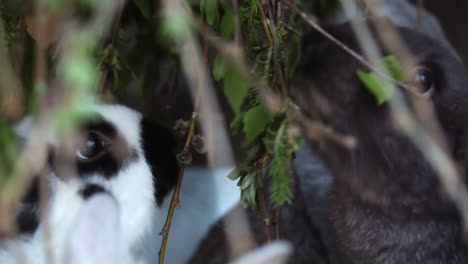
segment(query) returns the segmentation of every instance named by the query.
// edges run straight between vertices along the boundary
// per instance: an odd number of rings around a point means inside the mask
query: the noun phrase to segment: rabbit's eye
[[[424,96],[429,97],[431,96],[435,89],[435,83],[432,71],[428,68],[424,66],[419,66],[417,67],[416,67],[412,76],[411,82],[415,87],[415,91],[420,94]]]
[[[107,151],[109,144],[109,140],[104,136],[100,133],[96,131],[89,131],[86,136],[86,139],[77,147],[76,154],[76,158],[81,162],[88,162],[93,161],[103,155]]]

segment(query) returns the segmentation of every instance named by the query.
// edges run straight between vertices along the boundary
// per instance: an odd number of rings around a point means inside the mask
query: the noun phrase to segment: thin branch
[[[273,48],[274,45],[270,30],[269,31],[268,24],[268,19],[263,9],[264,8],[262,3],[260,2],[262,1],[258,1],[258,6],[260,13],[261,17],[262,25],[263,30],[267,38],[270,48]]]
[[[342,49],[369,69],[373,71],[381,77],[410,91],[411,90],[408,85],[393,78],[388,74],[384,71],[375,65],[374,65],[368,61],[361,55],[333,36],[320,26],[304,12],[299,9],[296,5],[289,0],[280,0],[286,5],[294,12],[300,16],[306,23]]]
[[[160,235],[163,236],[162,241],[159,252],[159,264],[163,264],[165,256],[169,232],[171,225],[173,216],[175,209],[180,207],[180,202],[179,198],[184,174],[184,169],[186,165],[184,161],[179,161],[180,169],[176,185],[172,197],[166,220]],[[184,147],[178,157],[185,157],[190,154],[190,148],[195,132],[196,122],[198,114],[194,112],[191,119],[189,129]]]
[[[277,207],[279,208],[276,208],[274,214],[275,212],[275,218],[274,222],[275,230],[275,238],[276,240],[280,240],[281,238],[281,207]]]
[[[259,187],[257,190],[257,196],[260,212],[262,216],[262,221],[264,228],[265,237],[268,242],[272,241],[271,240],[271,230],[270,232],[271,226],[271,218],[269,214],[269,212],[266,206],[266,202],[265,198],[264,189],[263,187]]]
[[[35,48],[35,89],[40,92],[46,86],[47,72],[47,67],[45,49],[37,43],[45,43],[44,39],[47,35],[46,22],[47,15],[43,6],[43,2],[39,0],[36,3],[35,23],[36,23],[37,36]],[[39,177],[39,202],[41,213],[41,224],[43,225],[44,239],[43,249],[45,253],[45,261],[48,263],[54,263],[53,254],[53,250],[51,246],[51,229],[48,214],[49,210],[48,201],[49,194],[48,189],[48,175],[44,163],[43,169],[40,170]],[[39,120],[44,120],[44,111],[39,111]],[[40,108],[44,109],[46,104],[42,99]]]
[[[242,40],[241,27],[239,11],[239,5],[238,0],[232,0],[233,11],[234,15],[234,40],[236,44],[240,47],[242,46]]]

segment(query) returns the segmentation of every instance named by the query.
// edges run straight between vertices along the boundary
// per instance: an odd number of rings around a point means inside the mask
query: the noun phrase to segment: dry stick
[[[270,227],[271,229],[271,218],[269,214],[268,210],[266,206],[266,202],[264,192],[264,188],[260,186],[257,190],[259,207],[260,207],[260,211],[262,215],[265,235],[267,241],[270,242],[271,240]]]
[[[35,50],[35,89],[43,89],[46,85],[46,69],[47,67],[45,49],[37,43],[44,43],[43,37],[47,36],[46,31],[46,16],[42,1],[38,0],[36,3],[36,24],[37,36]],[[45,163],[39,173],[39,202],[41,213],[40,221],[43,227],[44,236],[43,241],[44,239],[43,249],[45,252],[45,261],[48,263],[54,263],[52,248],[50,245],[51,239],[51,229],[48,215],[49,210],[48,201],[49,194],[48,187],[47,170]],[[46,105],[42,97],[39,113],[39,124],[45,124],[46,117],[44,117]]]
[[[233,154],[227,134],[228,134],[224,124],[224,118],[220,109],[219,104],[214,91],[214,86],[202,58],[198,42],[193,33],[189,31],[177,39],[180,46],[180,55],[182,68],[187,80],[187,83],[194,98],[196,93],[200,93],[199,112],[200,116],[199,123],[202,132],[205,136],[208,153],[208,164],[211,168],[233,166],[234,162]],[[233,255],[240,255],[250,250],[255,247],[249,227],[248,221],[244,211],[236,213],[233,217],[228,217],[224,222],[226,229],[234,228],[238,231],[235,234],[227,233],[227,242]],[[166,10],[171,11],[179,15],[187,16],[193,19],[189,10],[183,5],[181,0],[164,0],[163,4]],[[231,45],[233,49],[240,51],[238,45]],[[243,57],[241,53],[237,52],[238,57]]]
[[[281,236],[280,229],[281,231],[281,211],[282,207],[279,207],[275,209],[275,238],[276,240],[280,240]]]
[[[333,36],[320,26],[304,12],[299,9],[296,5],[289,0],[280,0],[303,19],[306,23],[338,46],[369,69],[373,71],[381,77],[395,84],[411,91],[405,83],[399,81],[394,79],[392,76],[381,69],[370,63],[361,55],[353,50],[345,44]]]
[[[278,76],[281,89],[282,96],[285,98],[288,98],[288,90],[284,76],[282,68],[281,69],[279,60],[278,51],[278,46],[277,33],[275,22],[273,23],[270,22],[268,28],[270,31],[272,38],[273,60],[275,72],[275,76]],[[273,13],[272,8],[269,8],[268,11],[270,17],[274,17],[279,19],[282,16],[276,16],[274,12]],[[278,9],[282,6],[276,4],[276,2],[275,1],[274,8],[276,10],[276,14],[281,14],[281,10]],[[264,16],[262,19],[266,19]]]
[[[168,212],[168,214],[163,228],[160,233],[163,237],[161,245],[159,252],[159,264],[163,264],[164,262],[165,253],[167,244],[169,231],[171,226],[173,216],[175,209],[180,207],[179,199],[182,182],[184,174],[185,163],[180,161],[179,160],[180,169],[177,181]],[[189,155],[190,148],[195,132],[196,121],[198,113],[194,112],[190,121],[190,125],[185,144],[179,156],[182,157]],[[197,109],[196,104],[198,100],[196,98],[195,107],[193,108]]]
[[[232,4],[234,16],[234,40],[238,47],[241,47],[242,43],[242,38],[239,14],[239,7],[238,0],[232,0]]]
[[[264,8],[262,3],[260,2],[262,1],[258,1],[258,5],[261,17],[262,25],[263,30],[267,38],[268,42],[270,48],[273,48],[274,45],[273,40],[268,27],[268,19],[263,9]]]
[[[184,162],[178,162],[181,166],[173,195],[171,201],[166,220],[162,230],[160,233],[163,237],[159,252],[159,264],[163,264],[166,250],[169,232],[171,225],[174,212],[176,208],[180,208],[180,199],[179,201],[181,187],[183,179],[185,166],[186,166]],[[190,122],[189,129],[184,147],[178,157],[185,157],[190,154],[190,148],[192,144],[195,133],[197,114],[198,105],[201,92],[197,91],[194,103],[194,111],[191,118]],[[208,44],[206,38],[203,38],[204,47],[203,50],[205,60],[208,64]]]

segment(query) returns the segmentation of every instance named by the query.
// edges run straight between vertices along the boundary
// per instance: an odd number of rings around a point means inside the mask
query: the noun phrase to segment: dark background
[[[425,8],[431,12],[437,17],[443,28],[449,40],[455,48],[460,54],[466,66],[467,65],[468,59],[468,33],[467,29],[468,21],[468,0],[425,0],[424,2]],[[415,4],[418,0],[412,0]]]

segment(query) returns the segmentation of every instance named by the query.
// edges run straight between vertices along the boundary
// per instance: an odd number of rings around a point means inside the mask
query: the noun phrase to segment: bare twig
[[[163,237],[160,249],[158,254],[159,256],[159,264],[163,264],[164,262],[165,255],[168,238],[169,232],[171,225],[173,216],[175,209],[180,207],[180,203],[179,199],[182,182],[184,174],[184,169],[186,165],[183,161],[179,162],[180,166],[179,174],[176,185],[172,197],[166,220],[162,230],[160,233]],[[189,129],[184,147],[178,157],[190,155],[190,148],[193,138],[195,134],[195,130],[197,117],[197,113],[194,112],[191,119]]]
[[[379,65],[373,64],[368,61],[361,55],[352,49],[329,33],[325,29],[320,26],[304,12],[299,9],[294,3],[289,0],[280,0],[303,19],[306,23],[324,36],[331,41],[337,45],[346,52],[365,66],[386,80],[390,81],[392,83],[411,91],[408,86],[404,83],[394,79],[391,75],[381,69],[382,68],[377,66]]]
[[[35,23],[36,23],[37,36],[35,48],[35,89],[39,91],[43,90],[46,85],[46,75],[47,67],[44,47],[36,43],[44,43],[43,38],[47,36],[46,31],[46,21],[47,15],[43,7],[42,1],[38,0],[36,4],[36,19]],[[53,249],[51,246],[51,232],[48,214],[49,210],[48,201],[49,194],[48,189],[48,175],[44,164],[42,168],[39,172],[39,201],[41,212],[41,225],[43,226],[44,240],[43,249],[45,253],[45,261],[48,263],[54,263],[53,254]],[[46,111],[40,110],[39,115],[39,120],[44,120],[43,115]],[[40,109],[43,109],[47,106],[41,101]]]
[[[234,15],[234,40],[238,47],[241,47],[242,45],[242,40],[241,27],[239,11],[239,5],[238,0],[232,0],[233,11]]]
[[[206,145],[208,153],[208,162],[210,167],[214,168],[228,166],[233,166],[234,161],[222,115],[215,95],[212,81],[209,76],[203,58],[201,50],[195,37],[192,32],[189,30],[176,38],[180,48],[180,58],[183,71],[186,77],[187,82],[193,97],[199,98],[198,106],[198,110],[200,116],[199,123],[206,140]],[[236,214],[234,219],[225,221],[226,228],[230,228],[234,223],[237,227],[241,223],[245,223],[240,226],[240,231],[243,235],[243,242],[238,241],[229,234],[227,241],[232,252],[250,250],[250,245],[253,245],[245,214],[243,212],[240,214]],[[164,0],[163,5],[166,13],[174,15],[187,16],[191,14],[180,0]],[[160,253],[160,261],[163,260]]]
[[[281,207],[279,207],[275,209],[275,218],[274,222],[275,230],[275,238],[276,240],[280,240],[281,238]]]
[[[265,237],[268,242],[272,241],[271,240],[271,230],[270,232],[271,226],[271,218],[268,210],[266,206],[265,196],[264,193],[264,188],[260,186],[257,190],[257,196],[259,208],[262,215],[262,220],[264,228]]]

